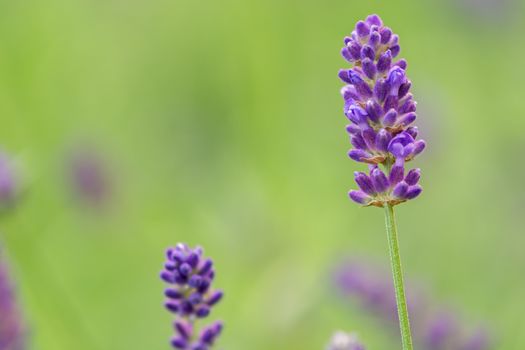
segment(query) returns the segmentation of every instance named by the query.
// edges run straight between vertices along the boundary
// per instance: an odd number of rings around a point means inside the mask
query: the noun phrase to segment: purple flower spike
[[[179,244],[175,247],[168,249],[166,255],[168,261],[163,264],[165,268],[160,275],[162,280],[171,286],[165,290],[166,301],[165,306],[167,310],[176,315],[174,326],[177,335],[170,341],[173,348],[182,350],[211,349],[212,345],[222,330],[222,323],[216,322],[202,330],[201,334],[197,336],[194,330],[195,319],[208,317],[213,306],[221,300],[223,295],[222,291],[210,289],[215,274],[212,260],[203,257],[203,250],[199,247],[192,249],[184,244]]]
[[[7,267],[0,251],[0,349],[12,350],[23,349],[25,348],[25,332],[20,311],[16,302],[15,293],[9,277]]]
[[[406,74],[407,62],[403,59],[395,59],[400,52],[399,37],[389,28],[385,26],[378,15],[370,15],[364,20],[357,23],[353,32],[344,39],[344,46],[341,53],[345,60],[353,64],[353,68],[340,70],[339,77],[346,85],[340,90],[344,100],[344,113],[351,122],[347,128],[353,148],[347,153],[351,159],[369,164],[377,168],[382,168],[384,172],[373,171],[370,175],[376,194],[372,193],[367,187],[363,187],[363,176],[356,177],[361,190],[350,192],[350,198],[361,204],[381,207],[386,203],[394,205],[416,197],[422,192],[414,173],[408,172],[407,179],[402,179],[406,172],[405,163],[412,160],[425,149],[425,141],[416,139],[418,135],[417,127],[412,125],[416,119],[416,104],[410,91],[412,85]],[[403,180],[406,184],[397,188]]]

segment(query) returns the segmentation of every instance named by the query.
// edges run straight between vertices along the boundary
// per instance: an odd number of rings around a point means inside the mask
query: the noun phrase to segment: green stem
[[[404,288],[403,276],[399,249],[397,229],[395,219],[394,211],[392,205],[386,203],[384,204],[385,212],[386,226],[389,245],[390,257],[392,269],[397,307],[401,333],[403,350],[411,350],[413,349],[409,319],[406,298]]]

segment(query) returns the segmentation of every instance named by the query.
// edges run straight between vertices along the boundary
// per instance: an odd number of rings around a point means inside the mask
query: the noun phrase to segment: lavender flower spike
[[[337,331],[333,336],[330,342],[326,348],[326,350],[365,350],[365,348],[359,341],[354,333],[350,334],[342,331]]]
[[[393,206],[417,197],[423,189],[418,185],[419,177],[419,169],[406,172],[405,165],[425,149],[425,141],[416,139],[418,130],[412,125],[416,118],[416,104],[410,91],[411,83],[406,74],[407,62],[402,59],[396,59],[400,51],[399,38],[383,22],[378,15],[370,15],[363,21],[359,21],[349,37],[344,38],[344,46],[341,52],[343,58],[352,64],[352,68],[339,70],[339,77],[346,85],[340,90],[344,100],[344,112],[350,123],[346,128],[353,148],[348,153],[349,157],[356,161],[369,164],[369,174],[355,173],[355,180],[359,187],[359,191],[350,191],[349,195],[352,200],[365,206],[383,207],[385,211],[386,224],[401,334],[403,350],[413,350],[408,314]]]
[[[0,349],[5,350],[21,350],[25,348],[25,333],[21,318],[20,312],[16,304],[15,299],[14,291],[9,279],[7,268],[0,255]]]
[[[353,160],[370,164],[371,168],[370,177],[375,170],[377,176],[377,166],[383,166],[387,181],[382,183],[378,191],[371,193],[361,186],[362,176],[356,179],[361,191],[353,191],[349,193],[351,199],[360,204],[382,207],[384,203],[395,205],[417,197],[421,192],[421,187],[415,182],[404,179],[405,163],[411,160],[424,150],[426,143],[422,140],[415,140],[412,123],[416,120],[416,104],[410,91],[411,83],[406,74],[406,63],[403,59],[395,60],[400,51],[397,37],[382,21],[377,15],[371,15],[364,21],[359,21],[350,37],[346,37],[341,54],[349,62],[353,64],[353,68],[340,70],[339,77],[346,84],[341,91],[344,101],[344,112],[351,124],[347,127],[353,147],[348,154]]]
[[[166,299],[165,308],[176,316],[174,327],[176,333],[171,342],[172,348],[184,350],[207,350],[212,348],[216,339],[220,334],[223,327],[222,322],[217,321],[205,327],[197,334],[195,325],[197,320],[208,316],[213,306],[221,300],[223,295],[222,291],[210,288],[215,275],[212,260],[203,257],[203,250],[199,247],[192,249],[181,243],[172,248],[168,249],[166,255],[167,259],[160,274],[161,279],[170,286],[164,292]]]

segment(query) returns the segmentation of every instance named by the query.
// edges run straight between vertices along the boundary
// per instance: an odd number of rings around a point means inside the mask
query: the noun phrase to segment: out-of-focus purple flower
[[[491,344],[488,333],[485,329],[480,327],[473,332],[465,341],[460,350],[485,350],[491,348],[490,344]]]
[[[459,9],[467,20],[478,20],[487,24],[501,22],[509,19],[513,14],[513,9],[516,8],[517,1],[509,0],[454,0],[451,5]]]
[[[423,340],[425,347],[430,350],[435,350],[444,349],[447,347],[447,343],[454,339],[457,334],[458,325],[456,319],[453,315],[443,313],[432,318],[426,328],[426,332],[423,336]]]
[[[215,273],[212,260],[203,257],[203,250],[199,247],[192,249],[184,244],[178,244],[173,248],[169,248],[166,253],[166,261],[160,275],[161,279],[169,285],[164,294],[166,298],[165,305],[166,309],[177,316],[174,325],[176,335],[171,342],[173,348],[187,350],[206,350],[210,349],[221,332],[223,327],[222,322],[217,321],[205,327],[197,334],[195,328],[196,319],[205,318],[210,314],[212,307],[222,299],[223,291],[211,289]]]
[[[8,270],[5,262],[0,255],[0,350],[21,350],[25,349],[25,334],[20,311],[16,303],[14,289],[9,278]]]
[[[2,209],[11,206],[14,202],[16,198],[18,190],[17,185],[17,181],[14,169],[10,158],[4,153],[0,151],[0,209]]]
[[[92,148],[78,148],[69,155],[68,164],[68,171],[73,191],[77,198],[83,202],[95,206],[103,204],[110,197],[111,191],[110,178],[107,165],[104,158]]]
[[[409,282],[407,288],[407,301],[411,316],[411,323],[414,341],[418,348],[426,350],[489,350],[494,348],[489,339],[489,335],[486,330],[479,328],[474,330],[466,325],[459,322],[459,316],[454,312],[433,301],[430,297],[421,291],[412,287]],[[364,309],[374,314],[393,330],[398,331],[397,310],[394,291],[388,273],[369,263],[357,260],[345,262],[336,268],[334,277],[336,285],[345,297],[350,297],[359,302]]]
[[[347,333],[342,331],[338,331],[333,335],[329,344],[327,345],[326,350],[365,350],[364,345],[360,343],[356,334],[352,333]]]
[[[350,36],[345,38],[341,54],[349,62],[353,64],[353,68],[339,71],[339,78],[347,84],[340,90],[344,100],[344,113],[351,123],[347,128],[353,148],[347,153],[352,160],[370,164],[370,174],[356,173],[356,181],[361,189],[349,192],[350,198],[360,204],[377,206],[381,207],[386,203],[394,205],[416,197],[421,193],[422,189],[417,183],[409,184],[404,178],[405,164],[423,151],[426,142],[417,139],[417,127],[411,126],[416,118],[416,104],[410,91],[411,83],[406,76],[406,60],[395,60],[400,51],[399,38],[382,21],[377,15],[369,15],[365,21],[359,21]],[[361,184],[368,185],[372,181],[372,188]]]

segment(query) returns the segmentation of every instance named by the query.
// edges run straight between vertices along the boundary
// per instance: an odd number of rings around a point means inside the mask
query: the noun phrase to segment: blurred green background
[[[334,293],[328,271],[341,256],[369,255],[388,266],[382,210],[360,208],[349,201],[345,193],[354,186],[352,174],[359,166],[345,157],[349,146],[336,71],[349,65],[339,56],[342,40],[358,20],[376,12],[401,37],[402,57],[406,58],[419,113],[418,124],[429,149],[414,163],[423,169],[423,196],[397,209],[405,274],[429,284],[436,298],[452,303],[468,320],[485,320],[497,336],[500,349],[525,349],[525,266],[523,216],[525,129],[524,72],[525,3],[521,2],[480,0],[366,1],[106,0],[0,1],[0,145],[21,164],[25,192],[16,209],[1,218],[0,226],[31,332],[31,349],[50,350],[73,349],[169,349],[170,317],[161,307],[163,286],[158,277],[165,248],[180,241],[203,245],[219,269],[216,285],[226,290],[226,297],[212,315],[227,322],[220,349],[321,349],[335,329],[356,330],[370,349],[397,349],[399,341],[358,308],[347,307]],[[81,143],[92,143],[107,163],[112,193],[102,207],[93,208],[73,198],[67,175],[67,153]]]

